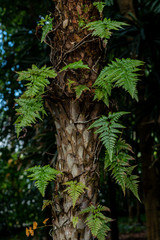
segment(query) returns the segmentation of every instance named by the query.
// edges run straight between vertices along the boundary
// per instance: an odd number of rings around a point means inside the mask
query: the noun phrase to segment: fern
[[[89,128],[89,129],[94,128],[99,128],[94,132],[100,134],[99,137],[104,145],[109,156],[110,161],[112,161],[112,157],[114,149],[118,135],[116,135],[122,132],[118,129],[121,129],[125,127],[117,122],[120,117],[126,114],[128,114],[128,112],[118,112],[116,113],[109,113],[108,118],[107,116],[103,116],[101,117],[92,124]]]
[[[101,2],[94,2],[93,5],[97,8],[100,13],[102,13],[105,6],[105,3]]]
[[[105,0],[105,5],[108,6],[112,6],[114,3],[114,1],[112,0]]]
[[[82,61],[81,59],[80,61],[71,63],[61,69],[60,72],[64,71],[68,69],[76,69],[74,70],[81,68],[86,69],[90,69],[87,64],[86,66]]]
[[[112,64],[110,64],[102,70],[100,74],[96,80],[93,86],[99,91],[98,94],[95,90],[95,97],[94,99],[102,100],[106,103],[103,99],[108,99],[111,94],[111,91],[113,87],[121,87],[127,91],[131,96],[131,97],[136,99],[137,101],[138,99],[136,85],[137,83],[139,74],[136,72],[140,70],[139,66],[143,64],[143,62],[138,60],[128,59],[116,59],[116,61],[112,61]],[[109,104],[108,100],[106,105],[110,105]],[[105,92],[105,98],[103,95]],[[103,94],[100,93],[102,92]]]
[[[41,96],[39,96],[30,99],[25,97],[25,95],[22,95],[21,98],[16,100],[20,108],[16,109],[17,115],[19,115],[15,122],[17,135],[19,138],[19,135],[23,128],[27,126],[30,126],[36,122],[38,118],[39,119],[42,120],[43,115],[47,115],[45,109],[44,110],[43,100]]]
[[[17,99],[16,101],[19,106],[16,110],[18,117],[16,121],[15,120],[17,136],[19,136],[19,134],[24,127],[30,126],[35,123],[37,119],[43,120],[42,119],[42,117],[47,114],[44,108],[44,107],[42,95],[45,93],[45,87],[50,83],[48,79],[49,78],[54,78],[57,76],[56,72],[49,67],[43,66],[40,70],[37,66],[33,65],[32,64],[32,68],[27,70],[28,71],[17,72],[19,75],[18,81],[28,81],[25,85],[27,89],[21,97],[21,98]]]
[[[91,90],[85,85],[79,85],[75,87],[76,97],[77,99],[80,98],[81,95],[84,91],[89,90]]]
[[[160,12],[160,4],[159,0],[155,0],[153,1],[149,0],[145,2],[145,5],[149,7],[151,11],[153,11],[155,14],[159,14]]]
[[[140,200],[138,192],[138,182],[139,184],[138,176],[134,175],[132,175],[132,172],[131,172],[129,176],[126,177],[126,188],[128,188],[136,197],[140,202]],[[134,165],[133,168],[131,166],[132,171],[134,170],[132,169],[136,167]]]
[[[44,200],[43,202],[42,211],[48,206],[53,204],[53,201],[51,200]]]
[[[67,79],[68,83],[67,81],[68,90],[71,91],[72,85],[76,83],[74,80]]]
[[[27,171],[32,173],[27,177],[31,178],[31,180],[35,180],[35,185],[38,189],[44,198],[46,188],[49,182],[55,180],[57,174],[62,174],[61,172],[56,170],[57,169],[52,168],[48,165],[46,165],[42,167],[40,166],[35,166],[26,170]]]
[[[32,68],[26,71],[16,72],[20,75],[19,76],[18,80],[21,81],[28,81],[28,83],[24,85],[28,88],[27,89],[25,92],[25,96],[29,97],[33,97],[39,95],[39,94],[43,94],[44,92],[45,87],[50,83],[48,79],[49,78],[55,78],[57,75],[55,71],[49,67],[43,66],[43,67],[39,69],[36,65],[32,65]]]
[[[64,190],[67,191],[72,200],[73,205],[73,209],[75,206],[77,201],[81,194],[85,192],[85,189],[88,189],[83,183],[79,182],[77,184],[77,181],[70,181],[63,184],[66,185],[70,185]]]
[[[96,207],[92,205],[91,206],[81,211],[80,214],[84,214],[87,213],[91,214],[86,218],[86,221],[85,221],[87,225],[91,231],[92,234],[95,238],[96,236],[98,240],[105,240],[105,238],[109,230],[110,230],[108,226],[107,225],[111,220],[111,219],[105,216],[101,213],[101,211],[105,211],[109,209],[100,205],[99,205]]]
[[[130,145],[125,142],[124,140],[120,139],[119,139],[115,145],[113,153],[113,158],[111,163],[110,158],[108,153],[106,150],[105,159],[105,164],[104,168],[112,172],[112,175],[116,181],[121,187],[125,195],[125,190],[126,188],[130,189],[137,198],[138,199],[139,199],[138,192],[138,181],[137,179],[138,177],[134,175],[132,175],[133,169],[134,171],[135,166],[130,166],[130,161],[134,159],[130,153],[132,153],[132,149]]]
[[[48,15],[46,15],[45,18],[43,18],[39,21],[38,26],[41,26],[42,28],[42,32],[41,43],[45,40],[46,36],[48,33],[48,32],[52,30],[52,22],[54,18],[53,17],[52,19],[50,14]]]
[[[78,216],[76,216],[72,217],[73,228],[74,227],[75,228],[79,220]]]
[[[121,27],[128,24],[121,22],[117,21],[113,21],[109,19],[106,19],[106,17],[103,21],[101,20],[91,22],[87,24],[84,28],[88,28],[88,30],[93,31],[92,36],[97,36],[101,38],[102,39],[108,39],[110,38],[112,34],[111,30],[117,30],[121,28],[123,28]]]
[[[105,105],[109,107],[109,97],[111,96],[111,92],[112,88],[113,88],[112,83],[108,83],[103,85],[103,87],[97,87],[98,86],[98,83],[97,86],[96,85],[96,83],[93,85],[96,86],[96,87],[94,94],[94,98],[93,100],[99,99],[98,100],[98,101],[102,100],[105,104]]]

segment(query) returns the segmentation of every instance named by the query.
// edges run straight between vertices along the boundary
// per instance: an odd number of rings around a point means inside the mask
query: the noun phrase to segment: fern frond
[[[118,137],[117,133],[118,134],[122,132],[118,129],[121,129],[125,127],[117,122],[120,117],[126,114],[128,114],[128,112],[118,112],[116,113],[109,113],[108,118],[107,116],[103,116],[101,117],[92,124],[89,128],[89,129],[94,128],[99,128],[94,132],[100,134],[99,137],[104,145],[109,155],[110,162],[111,160],[112,162],[112,157],[116,141]]]
[[[86,218],[86,223],[89,228],[90,229],[93,236],[98,238],[98,240],[104,240],[109,230],[110,230],[108,226],[107,225],[111,220],[111,219],[106,217],[106,216],[101,213],[101,211],[108,211],[108,208],[104,207],[100,205],[99,205],[96,207],[92,205],[87,208],[82,210],[80,213],[81,214],[87,213],[91,214]]]
[[[15,122],[17,135],[19,138],[19,135],[23,128],[27,126],[30,126],[36,122],[38,118],[39,119],[42,120],[42,116],[47,114],[44,108],[43,101],[42,97],[40,96],[34,97],[36,98],[31,98],[31,99],[23,97],[23,95],[22,94],[21,98],[16,100],[20,107],[17,109],[16,110],[17,114],[19,115]]]
[[[101,2],[94,2],[93,5],[97,8],[100,13],[102,13],[105,6],[105,3]]]
[[[95,207],[94,205],[90,205],[90,206],[80,211],[82,212],[79,213],[83,214],[88,213],[97,213],[103,211],[108,211],[110,210],[106,207],[99,204]]]
[[[81,194],[85,192],[85,189],[88,189],[83,183],[75,181],[70,181],[63,184],[65,185],[69,185],[69,187],[68,187],[63,191],[67,191],[72,200],[73,205],[73,209],[74,208],[78,199],[81,195]]]
[[[25,85],[27,88],[23,95],[18,99],[16,101],[20,107],[16,109],[16,110],[18,117],[16,121],[15,120],[17,136],[19,136],[19,134],[24,127],[30,126],[35,123],[37,119],[38,119],[42,120],[42,116],[46,115],[46,112],[44,108],[43,100],[42,95],[43,95],[45,91],[45,87],[50,83],[48,79],[49,78],[55,78],[57,75],[55,71],[49,67],[43,66],[43,67],[39,69],[36,65],[32,65],[32,68],[27,70],[28,71],[17,72],[19,75],[19,81],[28,81]]]
[[[53,204],[53,201],[51,200],[43,200],[42,211],[48,206]]]
[[[46,188],[49,182],[55,180],[57,174],[62,174],[61,172],[56,170],[57,169],[52,168],[48,165],[46,165],[42,167],[40,166],[35,166],[26,170],[27,171],[31,173],[28,177],[32,179],[30,180],[35,180],[35,185],[38,189],[44,198]]]
[[[125,194],[125,190],[126,188],[130,189],[135,196],[139,199],[138,192],[138,181],[137,179],[138,177],[134,175],[132,175],[133,169],[134,171],[135,166],[130,166],[130,161],[134,159],[130,153],[133,153],[131,146],[121,139],[119,139],[115,145],[113,153],[113,158],[111,163],[110,158],[108,153],[106,150],[105,159],[105,164],[104,168],[110,171],[111,171],[112,175],[115,180],[120,186]]]
[[[159,14],[160,12],[160,4],[159,0],[152,1],[150,0],[149,1],[145,1],[145,5],[148,7],[150,7],[148,8],[156,14]]]
[[[87,218],[85,222],[91,231],[92,235],[95,237],[97,236],[98,232],[101,228],[102,223],[101,219],[96,216],[97,215],[92,214],[88,217]]]
[[[45,40],[46,36],[48,33],[49,32],[52,30],[52,22],[54,18],[53,17],[52,19],[50,14],[48,15],[46,15],[44,19],[43,17],[39,22],[38,25],[41,26],[42,26],[42,32],[41,43]]]
[[[126,189],[127,187],[130,191],[131,189],[131,191],[140,202],[140,200],[138,192],[138,182],[139,184],[138,176],[134,175],[131,175],[127,177],[126,182]]]
[[[101,87],[103,86],[97,86],[94,84],[95,88],[96,86],[95,92],[94,99],[92,100],[96,100],[97,99],[98,101],[102,100],[105,104],[105,105],[109,107],[109,98],[111,95],[111,91],[113,87],[112,83],[107,83],[106,85],[103,81],[103,85],[105,86]]]
[[[68,90],[71,91],[71,89],[73,85],[73,84],[77,83],[73,80],[67,79],[67,82]]]
[[[106,220],[102,221],[101,227],[100,228],[97,234],[97,239],[100,240],[105,240],[107,235],[110,230],[110,229],[107,224],[112,221],[110,218],[106,218]]]
[[[77,99],[80,98],[81,95],[84,91],[89,90],[91,90],[85,85],[79,85],[75,87],[76,97]]]
[[[75,228],[79,220],[78,216],[73,216],[72,219],[73,227]]]
[[[105,3],[106,6],[112,6],[114,4],[114,0],[106,0]]]
[[[50,67],[43,66],[42,68],[38,68],[36,65],[32,65],[32,68],[25,71],[17,72],[19,75],[18,81],[25,81],[29,82],[24,85],[28,88],[27,89],[25,92],[25,96],[28,97],[33,97],[44,93],[44,90],[46,86],[50,83],[48,79],[49,78],[55,78],[57,75],[57,73]]]
[[[82,61],[81,59],[80,61],[71,63],[61,69],[60,72],[64,71],[68,69],[75,69],[75,70],[80,68],[81,69],[90,69],[88,65],[85,65]]]
[[[111,30],[117,30],[121,28],[123,28],[121,27],[128,24],[121,22],[117,21],[113,21],[109,19],[106,19],[106,17],[103,21],[101,20],[90,22],[83,28],[88,28],[88,30],[93,31],[92,36],[97,36],[103,39],[108,39],[110,38],[112,34]]]
[[[111,91],[112,87],[121,87],[127,91],[131,96],[131,97],[136,99],[137,101],[138,99],[136,85],[137,85],[138,79],[139,74],[137,73],[140,69],[139,70],[139,66],[143,65],[143,62],[138,60],[128,59],[116,59],[116,61],[112,61],[112,64],[110,64],[101,71],[93,86],[101,90],[106,90],[106,94],[108,98],[111,94]]]

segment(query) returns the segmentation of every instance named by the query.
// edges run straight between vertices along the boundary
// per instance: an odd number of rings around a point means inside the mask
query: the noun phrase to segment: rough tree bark
[[[86,30],[80,29],[79,24],[80,20],[86,21],[98,18],[98,12],[93,6],[93,0],[55,0],[56,10],[54,14],[55,30],[51,43],[52,46],[50,59],[57,71],[67,64],[81,60],[91,68],[91,70],[83,70],[70,71],[59,73],[57,79],[52,84],[46,104],[53,116],[57,131],[58,158],[56,168],[65,174],[58,176],[55,186],[53,220],[53,240],[91,240],[91,233],[84,223],[81,215],[80,220],[75,229],[73,228],[72,217],[77,215],[82,209],[88,207],[91,203],[96,204],[97,201],[99,177],[99,168],[97,159],[100,148],[100,143],[97,135],[95,135],[93,130],[88,130],[89,124],[103,112],[103,106],[99,103],[93,102],[93,92],[83,93],[80,99],[76,99],[74,89],[68,87],[67,83],[68,79],[74,81],[74,87],[80,84],[84,84],[89,87],[93,84],[97,77],[97,73],[99,68],[97,61],[101,55],[100,44],[99,39],[91,37],[91,34]],[[85,184],[89,188],[80,198],[75,208],[73,209],[70,197],[63,191],[65,188],[64,183],[72,180],[76,180]]]

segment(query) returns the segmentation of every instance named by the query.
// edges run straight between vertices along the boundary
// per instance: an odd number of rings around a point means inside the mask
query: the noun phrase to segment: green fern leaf
[[[81,210],[80,214],[91,213],[89,212],[93,213],[94,213],[94,212],[96,208],[96,207],[92,205],[88,207],[82,210]]]
[[[77,184],[77,181],[70,181],[63,184],[65,185],[69,185],[69,187],[68,187],[63,191],[67,191],[72,200],[73,205],[73,209],[74,208],[78,199],[81,195],[81,194],[85,192],[85,189],[88,189],[83,183],[79,182]]]
[[[35,180],[35,185],[38,189],[44,198],[46,188],[49,182],[55,180],[57,174],[62,174],[61,172],[56,170],[57,169],[52,168],[48,165],[46,165],[43,167],[39,166],[35,166],[26,170],[27,171],[32,173],[27,177],[31,178],[31,180]]]
[[[19,107],[20,108],[16,109],[17,114],[19,115],[15,122],[17,135],[19,138],[19,135],[23,128],[27,126],[30,126],[36,122],[38,118],[39,119],[42,120],[42,116],[45,115],[47,115],[45,109],[44,110],[43,100],[41,96],[40,96],[33,98],[30,99],[26,98],[22,95],[21,98],[16,100],[16,101],[19,105]]]
[[[128,112],[118,112],[113,114],[109,113],[108,118],[107,116],[103,116],[101,117],[92,124],[89,128],[89,129],[94,128],[99,128],[94,132],[100,134],[99,137],[104,145],[109,155],[110,162],[111,160],[112,162],[112,157],[116,141],[118,137],[117,133],[118,134],[122,132],[118,129],[121,129],[125,127],[117,122],[120,117],[126,114],[128,114]]]
[[[121,27],[128,24],[121,22],[117,21],[113,21],[109,19],[106,19],[106,17],[103,21],[101,20],[91,22],[87,24],[84,28],[88,28],[88,30],[93,31],[92,36],[97,36],[103,39],[108,39],[110,38],[112,34],[111,30],[117,30],[121,28],[123,28]]]
[[[73,80],[68,79],[67,82],[68,80],[67,85],[70,92],[71,90],[71,89],[73,85],[73,84],[77,83]]]
[[[95,207],[94,205],[90,205],[90,206],[82,210],[81,210],[80,214],[91,213],[89,212],[93,213],[97,213],[103,211],[110,211],[109,208],[106,207],[99,204],[97,204],[99,205]]]
[[[121,139],[119,139],[115,145],[114,149],[112,162],[111,163],[110,158],[108,153],[106,150],[105,159],[105,164],[104,168],[110,171],[111,171],[113,177],[118,184],[122,189],[125,195],[125,192],[126,188],[130,189],[137,198],[139,201],[138,190],[138,181],[137,179],[138,177],[134,175],[132,175],[133,169],[134,171],[135,166],[130,166],[130,161],[134,160],[134,159],[130,153],[133,153],[131,146]]]
[[[84,91],[89,90],[91,90],[85,85],[79,85],[75,87],[76,97],[77,99],[80,98],[81,95]]]
[[[57,75],[55,71],[49,67],[43,66],[43,67],[39,69],[36,65],[32,65],[32,68],[26,71],[16,72],[20,75],[19,76],[18,80],[21,81],[25,81],[29,82],[24,85],[27,87],[27,91],[26,89],[25,94],[27,97],[33,97],[38,95],[39,94],[43,94],[44,92],[45,87],[50,83],[48,79],[49,78],[55,78]]]
[[[47,114],[44,108],[44,107],[42,95],[45,93],[45,87],[50,83],[48,79],[49,78],[55,78],[57,75],[55,71],[49,67],[43,66],[43,67],[39,69],[36,65],[32,65],[32,68],[27,70],[28,71],[17,72],[19,75],[19,81],[28,81],[25,85],[27,89],[24,93],[20,98],[16,100],[16,104],[17,102],[19,106],[16,110],[18,117],[16,121],[15,120],[17,136],[19,137],[19,134],[24,127],[30,126],[35,123],[37,119],[43,120],[42,119],[42,117]]]
[[[94,2],[93,5],[97,8],[100,13],[102,13],[105,6],[105,3],[101,2]]]
[[[104,221],[103,220],[100,228],[97,234],[97,239],[100,240],[105,240],[107,235],[110,230],[110,229],[107,224],[112,221],[110,218],[106,218]]]
[[[98,240],[104,240],[107,235],[108,231],[110,230],[108,226],[107,225],[111,220],[112,219],[108,218],[101,213],[103,211],[108,211],[108,208],[107,208],[103,206],[99,205],[96,207],[92,205],[87,208],[82,210],[80,213],[81,214],[89,213],[90,215],[86,218],[85,222],[91,231],[91,232],[93,236],[98,238]]]
[[[87,218],[85,222],[91,231],[92,234],[95,238],[97,235],[99,230],[100,230],[102,223],[101,219],[96,216],[97,215],[92,214],[88,217]]]
[[[112,0],[105,0],[105,5],[108,6],[112,6],[114,3],[114,1]]]
[[[130,191],[131,189],[131,191],[139,201],[140,201],[140,200],[138,192],[138,182],[139,184],[138,176],[134,175],[131,175],[127,177],[126,180],[126,189],[127,187]]]
[[[76,216],[73,216],[72,219],[73,227],[75,228],[79,220],[80,219]]]
[[[42,212],[47,206],[54,204],[53,203],[53,201],[49,200],[43,200]]]
[[[105,105],[109,107],[109,97],[111,96],[111,92],[112,88],[113,88],[112,83],[107,83],[106,85],[103,81],[103,86],[104,84],[103,88],[100,84],[99,86],[95,84],[93,85],[96,87],[95,92],[94,99],[92,100],[96,100],[97,99],[98,101],[102,100],[105,104]]]
[[[108,98],[111,94],[111,91],[112,87],[121,87],[127,91],[131,96],[131,97],[136,99],[137,101],[138,99],[136,85],[137,85],[138,79],[139,74],[137,73],[140,69],[139,68],[143,63],[142,61],[130,59],[116,59],[116,61],[112,61],[112,64],[110,64],[102,70],[100,74],[95,82],[93,86],[102,90],[106,90],[106,94]],[[108,88],[108,93],[107,91]]]
[[[43,18],[40,20],[38,25],[41,26],[42,26],[42,32],[41,43],[45,40],[46,36],[48,33],[48,32],[52,31],[52,22],[54,18],[51,18],[51,17],[50,13],[49,15],[45,15],[47,16],[43,19]]]
[[[90,69],[87,64],[86,66],[82,61],[81,59],[80,61],[71,63],[61,69],[60,72],[64,71],[68,69],[75,69],[75,70],[80,68],[81,69]]]

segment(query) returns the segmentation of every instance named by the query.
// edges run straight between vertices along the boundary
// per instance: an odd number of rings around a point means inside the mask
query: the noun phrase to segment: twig
[[[94,68],[95,68],[99,61],[101,57],[99,57],[97,61],[95,63],[92,68],[93,71],[98,74],[98,72],[96,72]]]
[[[92,121],[99,118],[99,117],[99,116],[92,119],[90,119],[86,121],[82,121],[74,122],[74,124],[84,124]]]

